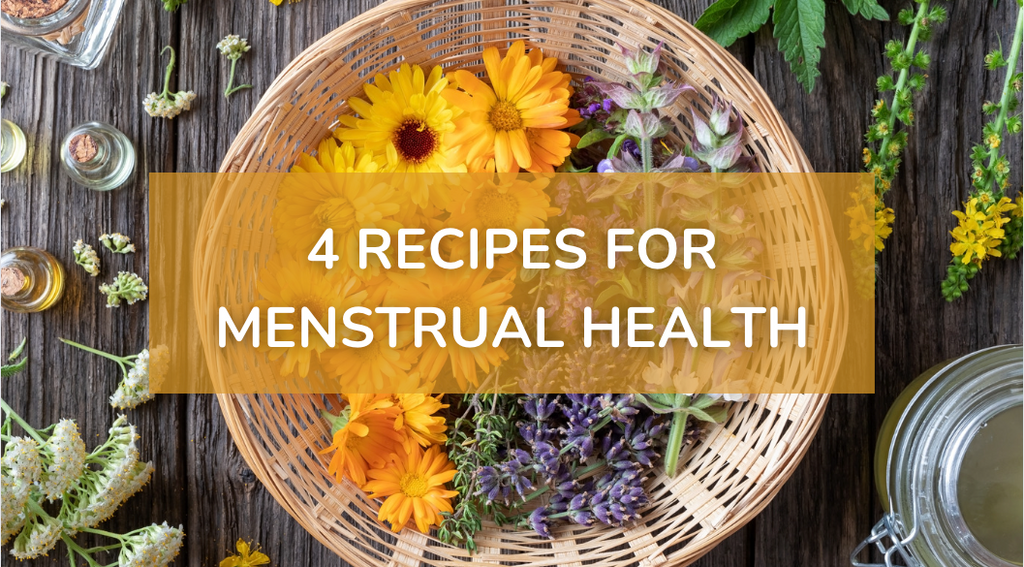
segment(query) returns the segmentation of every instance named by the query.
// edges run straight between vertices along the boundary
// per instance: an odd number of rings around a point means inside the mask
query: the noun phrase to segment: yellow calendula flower
[[[371,498],[384,499],[378,514],[378,519],[389,523],[393,532],[399,532],[412,520],[417,530],[426,534],[432,526],[440,525],[442,519],[441,512],[453,512],[450,501],[459,492],[445,489],[445,484],[453,479],[457,472],[440,446],[436,445],[426,450],[416,447],[409,453],[391,453],[387,467],[371,469],[367,474],[370,479],[364,487]]]
[[[268,556],[260,551],[258,547],[251,549],[250,544],[239,538],[236,543],[237,555],[233,555],[224,559],[219,563],[220,567],[253,567],[270,564],[270,560]]]
[[[1012,211],[1015,206],[1006,196],[997,202],[990,204],[987,209],[980,206],[981,202],[979,198],[972,198],[964,204],[964,211],[953,211],[953,215],[959,220],[959,225],[950,233],[954,239],[950,247],[950,252],[964,264],[972,262],[980,266],[983,261],[989,257],[998,257],[1002,255],[998,248],[1006,234],[1002,228],[1010,219],[1002,214]]]
[[[459,146],[455,153],[456,162],[468,163],[470,171],[495,170],[499,172],[516,172],[522,169],[533,172],[550,172],[563,163],[577,140],[563,129],[579,122],[579,113],[569,107],[570,75],[555,70],[557,58],[545,58],[538,48],[527,53],[524,41],[516,41],[502,58],[494,47],[484,50],[483,58],[489,85],[467,71],[457,70],[452,75],[460,90],[446,90],[444,96],[465,112],[457,121],[452,144]]]
[[[372,83],[363,87],[368,101],[354,97],[347,101],[358,116],[344,116],[340,118],[342,126],[335,131],[335,137],[385,158],[384,171],[421,173],[428,172],[455,172],[467,170],[464,164],[449,164],[450,149],[447,139],[455,128],[455,118],[462,112],[441,95],[449,85],[440,67],[436,66],[427,75],[420,66],[406,64],[386,75],[377,74]],[[417,205],[426,206],[425,202],[415,201]]]
[[[479,182],[465,188],[461,194],[457,194],[448,208],[451,215],[444,225],[468,232],[473,227],[483,232],[488,229],[499,228],[509,229],[518,233],[527,228],[542,228],[549,217],[557,215],[561,209],[551,206],[550,196],[545,192],[547,180],[542,178],[533,180],[521,179],[511,176],[499,176],[505,179],[474,179]]]
[[[481,322],[479,316],[480,307],[488,308],[485,332],[492,337],[505,313],[505,302],[510,299],[514,284],[512,279],[514,272],[505,277],[489,282],[492,270],[439,270],[428,270],[415,277],[403,274],[390,274],[393,284],[385,301],[387,306],[428,307],[440,308],[445,314],[447,323],[440,331],[446,346],[442,347],[431,337],[424,338],[421,348],[416,349],[420,359],[415,369],[427,380],[433,380],[439,375],[447,362],[451,359],[453,375],[462,389],[468,384],[478,385],[477,368],[486,372],[509,357],[502,347],[494,347],[488,339],[476,347],[463,347],[454,340],[454,307],[460,308],[461,335],[470,341],[478,336]]]
[[[388,395],[350,394],[345,397],[349,405],[337,416],[324,415],[332,424],[332,444],[321,452],[321,454],[333,453],[327,470],[340,482],[343,477],[347,477],[360,487],[365,486],[368,470],[385,466],[389,454],[401,450],[405,439],[402,431],[396,429],[394,425],[400,410]]]
[[[401,199],[394,187],[377,176],[339,176],[334,173],[375,172],[379,166],[365,152],[354,148],[349,144],[338,145],[334,140],[328,139],[321,143],[316,158],[303,153],[277,190],[277,202],[273,217],[274,236],[278,244],[291,254],[305,258],[316,246],[326,229],[332,229],[335,252],[350,269],[364,279],[376,274],[379,268],[372,257],[367,270],[358,268],[358,230],[365,228],[380,228],[394,232],[402,226],[393,218],[399,213]]]
[[[261,272],[256,288],[261,298],[256,304],[264,314],[269,307],[294,307],[295,324],[291,330],[279,331],[277,335],[282,341],[291,341],[295,344],[290,347],[268,347],[270,360],[282,359],[281,374],[286,376],[296,370],[299,376],[304,377],[308,375],[313,355],[319,356],[330,347],[319,333],[311,332],[307,346],[301,346],[301,327],[298,323],[302,307],[308,308],[311,314],[322,324],[327,324],[330,307],[335,308],[335,313],[339,316],[351,307],[361,305],[367,297],[367,293],[356,278],[337,270],[325,271],[321,265],[293,256],[275,256]]]
[[[401,329],[395,341],[395,347],[391,347],[388,335],[388,321],[385,316],[375,315],[365,324],[373,330],[374,339],[369,345],[359,348],[341,347],[327,351],[322,356],[324,369],[328,374],[336,376],[344,391],[381,391],[386,385],[391,386],[402,382],[417,358],[416,351],[406,348],[411,339],[411,332]]]

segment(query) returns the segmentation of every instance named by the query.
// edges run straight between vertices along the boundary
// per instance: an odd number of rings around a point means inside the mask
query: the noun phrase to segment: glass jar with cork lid
[[[3,251],[0,257],[0,302],[3,308],[11,311],[23,313],[39,312],[52,307],[63,295],[66,275],[63,266],[49,252],[33,247],[16,247]]]
[[[911,383],[897,399],[884,419],[875,454],[875,480],[885,513],[866,540],[851,554],[851,563],[858,567],[874,567],[859,560],[866,547],[878,548],[886,566],[903,565],[910,567],[1010,567],[1024,564],[1024,428],[1022,372],[1024,353],[1020,345],[992,347],[931,368]]]
[[[135,162],[135,150],[128,137],[112,126],[97,122],[89,122],[73,128],[65,137],[61,145],[61,164],[72,179],[81,185],[97,191],[105,191],[114,189],[124,184],[130,177],[134,170]]]
[[[125,0],[0,0],[0,28],[3,32],[4,40],[29,50],[51,56],[79,67],[94,68],[100,63],[114,32]]]

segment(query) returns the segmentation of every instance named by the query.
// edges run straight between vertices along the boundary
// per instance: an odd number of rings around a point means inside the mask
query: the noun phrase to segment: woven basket
[[[272,495],[310,534],[355,566],[525,565],[566,567],[689,564],[746,523],[767,505],[793,471],[813,438],[827,403],[824,395],[762,395],[745,404],[734,404],[727,422],[713,428],[704,442],[683,451],[684,468],[674,479],[659,473],[647,486],[653,503],[635,524],[622,528],[568,526],[555,531],[555,540],[542,539],[533,533],[486,525],[477,537],[478,551],[473,555],[407,528],[396,536],[376,521],[376,505],[351,483],[336,483],[326,471],[327,458],[317,452],[331,441],[319,410],[339,407],[337,396],[218,395],[219,403],[239,451]],[[375,73],[391,70],[405,61],[482,70],[481,51],[490,45],[503,49],[520,37],[561,60],[569,73],[623,80],[625,72],[615,42],[650,49],[664,41],[663,61],[672,73],[701,91],[680,101],[674,114],[678,130],[688,136],[691,104],[707,113],[713,93],[733,102],[747,123],[747,147],[766,171],[812,171],[804,153],[764,92],[742,66],[714,42],[670,12],[639,0],[541,0],[512,5],[488,0],[474,2],[415,0],[391,0],[357,17],[310,47],[286,68],[268,90],[222,161],[221,172],[286,172],[300,151],[311,152],[332,130],[338,115],[347,111],[345,97],[361,94],[362,85]],[[202,330],[208,307],[254,300],[255,290],[217,287],[215,275],[229,263],[236,273],[253,273],[269,254],[269,217],[273,204],[253,195],[215,193],[207,204],[202,235],[221,234],[198,249],[195,286]],[[839,307],[822,310],[818,329],[842,329],[846,314]],[[835,288],[817,292],[820,305],[842,306],[843,279]],[[774,205],[780,209],[814,207],[815,196],[798,195]],[[216,367],[219,354],[206,339],[207,361]],[[836,361],[825,361],[816,371],[834,375]],[[778,247],[796,246],[780,235]],[[818,264],[826,275],[837,268]],[[818,251],[831,244],[819,240]]]

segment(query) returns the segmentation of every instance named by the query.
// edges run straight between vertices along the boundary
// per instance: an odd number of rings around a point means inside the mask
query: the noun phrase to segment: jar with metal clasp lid
[[[883,422],[875,456],[875,480],[885,514],[850,557],[854,567],[883,567],[879,565],[859,562],[866,548],[875,547],[884,556],[884,566],[933,567],[1010,567],[1022,565],[1022,509],[1024,505],[1024,420],[1022,416],[1022,371],[1024,352],[1020,345],[988,348],[937,366],[922,374],[898,397]]]

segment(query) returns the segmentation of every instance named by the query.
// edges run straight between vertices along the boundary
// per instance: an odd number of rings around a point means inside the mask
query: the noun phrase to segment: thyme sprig
[[[875,121],[869,128],[865,136],[867,144],[863,151],[864,170],[875,175],[875,211],[877,223],[876,233],[882,241],[891,233],[892,209],[885,207],[883,197],[889,190],[901,164],[903,152],[907,144],[907,131],[900,126],[909,127],[914,123],[913,96],[923,88],[926,78],[925,71],[930,63],[930,56],[919,48],[919,42],[927,41],[931,36],[935,26],[945,21],[947,13],[944,7],[931,5],[931,0],[915,0],[918,6],[916,11],[908,8],[899,12],[898,21],[903,25],[912,27],[906,43],[891,39],[884,47],[893,72],[878,77],[877,86],[879,96],[872,110],[872,115]],[[887,102],[886,95],[892,91],[891,100]],[[884,245],[875,247],[879,252]]]
[[[520,407],[515,395],[475,393],[471,395],[467,394],[463,400],[464,411],[452,424],[449,430],[447,444],[450,458],[458,472],[451,483],[460,496],[454,504],[452,513],[443,513],[444,519],[438,529],[438,537],[446,543],[463,546],[471,553],[475,552],[474,534],[482,527],[481,515],[489,515],[499,525],[510,522],[503,510],[478,493],[478,472],[482,467],[497,465],[502,461],[511,441],[515,438],[515,421]]]

